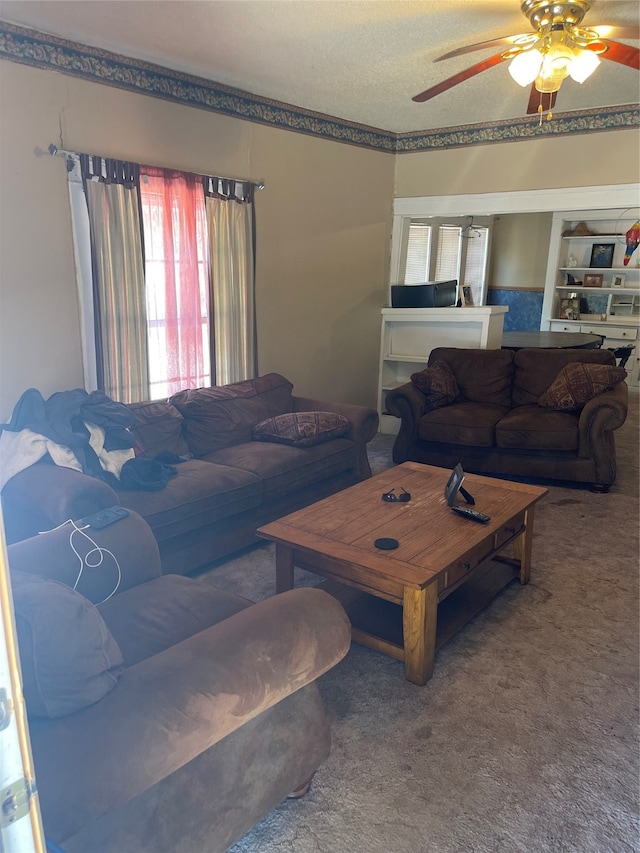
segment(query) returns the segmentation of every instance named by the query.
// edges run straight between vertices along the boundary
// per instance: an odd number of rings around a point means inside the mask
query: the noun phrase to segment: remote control
[[[470,519],[479,523],[488,523],[491,517],[469,507],[452,506],[451,510],[455,513]]]
[[[94,529],[102,529],[129,515],[128,511],[122,507],[118,506],[114,506],[109,508],[103,509],[89,516],[82,518],[80,522]]]

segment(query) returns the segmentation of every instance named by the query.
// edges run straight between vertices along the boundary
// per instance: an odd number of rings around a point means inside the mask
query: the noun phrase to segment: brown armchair
[[[134,512],[106,529],[86,531],[100,548],[103,561],[97,569],[85,566],[76,585],[80,565],[70,546],[71,525],[15,544],[8,549],[25,692],[38,789],[46,836],[69,852],[125,850],[224,851],[289,794],[302,788],[329,753],[329,728],[316,680],[343,657],[350,644],[350,625],[340,604],[318,589],[300,589],[254,604],[203,581],[161,573],[157,544],[146,522]],[[92,546],[77,532],[72,543],[83,559]]]

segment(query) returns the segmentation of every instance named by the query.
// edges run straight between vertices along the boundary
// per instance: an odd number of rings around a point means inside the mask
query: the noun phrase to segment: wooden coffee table
[[[407,680],[422,685],[432,676],[435,651],[516,577],[525,585],[530,575],[534,506],[548,491],[542,487],[468,474],[463,484],[475,499],[475,508],[492,517],[490,522],[483,525],[458,516],[449,509],[444,498],[444,487],[451,471],[408,461],[257,530],[261,537],[276,542],[276,593],[293,588],[295,565],[327,578],[323,586],[342,601],[352,621],[352,639],[404,662]],[[380,496],[394,487],[396,494],[404,487],[413,497],[408,503],[387,503]],[[400,544],[396,550],[380,551],[373,542],[380,537],[396,538]]]

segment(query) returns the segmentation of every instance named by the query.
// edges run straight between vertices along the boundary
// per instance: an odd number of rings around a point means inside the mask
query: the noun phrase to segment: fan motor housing
[[[521,7],[522,12],[528,19],[533,27],[537,29],[555,24],[560,24],[574,26],[579,25],[589,8],[589,3],[584,0],[557,0],[557,2],[550,2],[550,0],[522,0]]]

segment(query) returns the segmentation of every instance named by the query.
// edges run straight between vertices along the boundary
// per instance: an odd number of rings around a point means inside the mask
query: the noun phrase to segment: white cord
[[[117,559],[111,550],[100,547],[85,531],[89,525],[82,527],[78,527],[74,521],[70,521],[74,529],[70,535],[70,546],[80,563],[80,569],[73,587],[75,591],[85,568],[97,568],[101,566],[104,561],[104,554],[109,555],[113,560],[117,569],[118,577],[115,587],[104,599],[96,604],[101,604],[105,602],[114,595],[119,587],[122,575],[120,566]],[[74,545],[73,538],[76,532],[86,539],[93,547],[88,551],[86,555],[82,558]],[[95,553],[97,554],[97,562],[90,562],[90,556]]]
[[[74,529],[70,532],[69,543],[73,552],[78,559],[80,564],[80,568],[73,586],[74,591],[77,588],[85,568],[86,567],[91,569],[100,567],[104,561],[104,555],[107,554],[113,559],[117,570],[117,581],[113,590],[101,601],[94,603],[97,605],[104,603],[116,593],[120,585],[122,577],[121,568],[118,561],[113,552],[108,549],[100,547],[87,533],[83,532],[91,526],[87,524],[80,528],[72,519],[67,519],[66,521],[53,528],[49,531],[40,531],[39,534],[49,533],[59,529],[67,524],[71,524]],[[93,546],[83,558],[74,545],[73,538],[76,533],[80,534]],[[95,563],[89,560],[94,553],[98,555]]]

